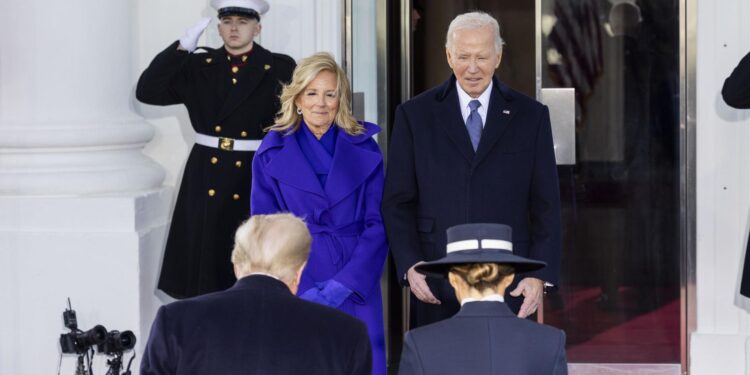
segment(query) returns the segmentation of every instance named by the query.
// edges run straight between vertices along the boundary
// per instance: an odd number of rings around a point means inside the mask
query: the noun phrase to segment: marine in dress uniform
[[[218,49],[200,48],[206,52],[197,53],[197,41],[210,20],[202,19],[181,38],[157,55],[141,76],[137,84],[136,97],[140,102],[156,105],[185,104],[196,133],[195,143],[188,157],[168,237],[158,288],[175,298],[184,298],[226,289],[234,284],[230,255],[235,230],[247,216],[251,182],[251,161],[263,135],[263,128],[271,125],[279,106],[277,97],[283,84],[290,79],[296,63],[288,56],[271,52],[251,40],[260,30],[260,16],[269,10],[269,4],[263,0],[212,0],[212,6],[218,10],[219,30],[225,45]]]

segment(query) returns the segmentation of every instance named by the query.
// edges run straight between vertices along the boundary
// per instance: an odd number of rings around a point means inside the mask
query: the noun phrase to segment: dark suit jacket
[[[371,349],[365,325],[353,317],[330,308],[302,300],[292,295],[285,284],[268,276],[252,275],[241,279],[228,290],[176,302],[162,307],[159,311],[153,324],[141,366],[141,375],[174,374],[355,374],[369,375],[371,371]]]
[[[382,211],[388,239],[399,276],[404,275],[410,267],[419,261],[434,260],[445,255],[447,228],[456,224],[485,222],[506,224],[512,226],[514,251],[517,255],[547,262],[547,267],[532,274],[518,275],[517,280],[531,275],[556,285],[559,277],[561,219],[558,180],[548,108],[495,80],[493,84],[485,126],[475,155],[459,106],[455,76],[443,83],[397,107],[389,152]],[[427,305],[412,298],[412,325],[426,324],[452,316],[459,309],[452,288],[445,281],[431,281],[431,288],[443,305]],[[506,300],[515,310],[520,306],[519,301],[506,295]]]
[[[236,228],[248,217],[253,151],[228,151],[196,144],[192,148],[186,163],[167,241],[158,287],[174,298],[185,298],[226,289],[232,286],[235,279],[230,259]],[[232,85],[233,76],[225,48],[207,49],[207,53],[189,53],[177,50],[178,42],[174,42],[155,57],[139,79],[136,90],[136,98],[143,103],[158,105],[184,104],[189,114],[191,123],[196,132],[212,136],[244,140],[263,139],[263,128],[272,125],[277,111],[282,84],[290,80],[295,66],[294,60],[285,55],[270,52],[257,43],[253,47],[246,64],[236,75],[237,83]],[[216,195],[209,195],[209,190],[213,190]]]
[[[553,375],[567,374],[567,364],[565,352],[565,335],[563,331],[524,319],[517,318],[504,303],[494,302],[472,302],[464,305],[456,316],[438,323],[415,329],[407,333],[398,374],[405,375],[474,374]]]
[[[722,94],[723,98],[727,104],[735,108],[742,109],[750,109],[750,53],[744,57],[726,80],[722,89]],[[745,257],[742,279],[740,289],[740,293],[746,297],[750,297],[750,240],[748,240]]]

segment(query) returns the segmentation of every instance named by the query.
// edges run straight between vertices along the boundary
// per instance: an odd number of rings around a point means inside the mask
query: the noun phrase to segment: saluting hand
[[[515,297],[522,295],[524,296],[524,300],[519,310],[518,317],[525,318],[535,312],[542,301],[543,295],[544,283],[542,280],[535,278],[528,277],[521,280],[518,285],[510,294]]]
[[[209,17],[205,17],[200,20],[193,26],[186,30],[182,37],[180,38],[179,43],[181,48],[189,52],[193,52],[197,48],[197,44],[200,37],[210,22],[211,18]]]
[[[410,268],[407,272],[407,279],[409,283],[411,291],[420,301],[432,304],[441,304],[441,301],[434,296],[426,282],[426,276],[416,271],[414,267],[425,262],[420,261]]]

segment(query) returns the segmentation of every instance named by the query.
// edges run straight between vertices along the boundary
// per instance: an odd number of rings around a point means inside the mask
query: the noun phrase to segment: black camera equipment
[[[103,326],[97,325],[87,331],[83,331],[78,328],[76,314],[72,308],[70,302],[68,298],[68,308],[63,313],[64,325],[72,331],[65,334],[61,334],[60,338],[61,354],[78,354],[78,362],[76,371],[76,375],[86,375],[86,367],[84,363],[84,356],[88,361],[89,373],[94,353],[93,347],[103,343],[107,336],[107,331]]]
[[[121,331],[114,330],[109,332],[101,325],[97,325],[85,332],[79,329],[75,312],[72,308],[68,297],[68,307],[63,313],[64,324],[71,332],[60,335],[61,356],[60,358],[62,363],[62,354],[77,354],[78,362],[75,375],[89,375],[93,373],[91,366],[94,354],[94,347],[102,354],[113,357],[107,360],[109,367],[107,374],[119,375],[122,368],[123,353],[133,349],[136,343],[136,337],[132,331]],[[135,357],[135,351],[129,361],[125,375],[131,375],[130,368]]]
[[[87,350],[96,345],[103,343],[107,335],[107,329],[100,325],[97,325],[85,332],[78,330],[65,334],[61,334],[60,338],[60,342],[62,353],[69,354],[85,354]]]
[[[98,352],[108,355],[112,355],[126,351],[134,348],[136,342],[136,338],[132,331],[124,331],[122,332],[114,330],[107,333],[105,341],[97,346]]]
[[[97,349],[99,353],[103,353],[114,358],[107,360],[107,364],[111,367],[106,374],[119,375],[122,367],[122,362],[123,352],[133,349],[136,342],[136,338],[132,331],[124,331],[122,332],[114,330],[108,333],[105,341],[101,344],[99,344]],[[129,375],[132,362],[135,357],[135,352],[129,362],[125,374]]]

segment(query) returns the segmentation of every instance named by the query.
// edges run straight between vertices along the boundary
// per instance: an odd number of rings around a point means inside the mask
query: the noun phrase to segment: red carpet
[[[568,361],[574,363],[680,363],[680,299],[665,301],[660,297],[675,293],[659,292],[648,295],[639,294],[630,288],[620,288],[618,296],[607,305],[598,300],[601,293],[598,288],[575,289],[567,288],[568,293],[561,293],[562,306],[549,298],[545,302],[545,323],[565,330],[567,337],[567,351]]]

